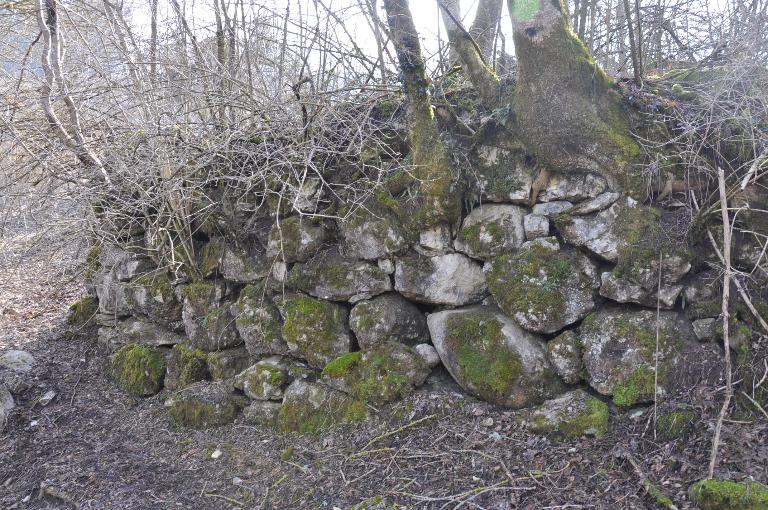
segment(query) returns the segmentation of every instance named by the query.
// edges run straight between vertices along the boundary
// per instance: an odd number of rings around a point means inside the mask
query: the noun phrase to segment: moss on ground
[[[457,364],[462,371],[464,379],[483,399],[503,405],[521,374],[522,366],[519,356],[509,350],[502,332],[502,325],[492,313],[476,312],[471,314],[463,314],[450,317],[447,323],[445,340],[451,351],[455,352]]]
[[[592,435],[598,438],[602,437],[608,429],[609,410],[607,405],[599,399],[592,397],[587,397],[586,404],[587,410],[577,414],[573,419],[564,421],[560,424],[559,429],[566,437],[571,438],[579,437],[585,435]]]
[[[691,500],[702,510],[764,510],[768,508],[768,486],[753,481],[737,482],[725,480],[703,480],[694,484],[690,490]]]
[[[119,387],[124,391],[135,396],[145,396],[157,393],[162,388],[166,370],[166,363],[164,357],[157,349],[137,344],[129,344],[118,350],[113,356],[111,362],[113,375]]]

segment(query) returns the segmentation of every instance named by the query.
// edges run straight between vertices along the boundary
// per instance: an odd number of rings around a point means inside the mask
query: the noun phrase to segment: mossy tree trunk
[[[444,223],[454,224],[458,219],[460,211],[460,198],[455,186],[451,162],[439,134],[432,109],[429,88],[430,83],[417,34],[407,0],[383,0],[388,23],[398,59],[404,90],[408,100],[409,132],[412,162],[415,168],[415,173],[420,182],[421,199],[420,210],[416,220],[420,229],[427,230]]]
[[[643,193],[642,181],[631,167],[639,155],[639,147],[630,135],[628,115],[617,92],[613,88],[613,82],[594,61],[586,48],[571,29],[567,9],[562,0],[509,0],[515,46],[518,59],[518,82],[514,106],[520,136],[529,149],[537,155],[539,161],[555,171],[565,172],[583,170],[596,171],[607,177],[612,184],[637,197]]]
[[[448,7],[444,0],[438,0],[451,47],[458,55],[461,61],[463,68],[474,87],[477,91],[484,106],[492,109],[498,107],[501,101],[499,78],[485,60],[481,49],[476,43],[468,31],[461,26],[461,22],[454,11]]]

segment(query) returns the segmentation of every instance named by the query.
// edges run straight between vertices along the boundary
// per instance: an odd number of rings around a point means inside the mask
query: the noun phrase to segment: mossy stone
[[[321,369],[331,360],[350,350],[351,338],[347,328],[348,312],[345,308],[337,304],[300,295],[286,296],[277,303],[284,320],[282,331],[282,335],[288,346],[289,350],[305,358],[311,366]]]
[[[182,344],[176,344],[173,348],[167,364],[167,373],[165,381],[166,387],[170,390],[179,390],[188,386],[193,383],[205,380],[210,378],[207,363],[208,356],[205,352],[199,349],[194,349]]]
[[[232,422],[247,402],[245,398],[234,395],[229,386],[224,383],[197,382],[175,393],[166,403],[170,417],[178,425],[198,429],[205,429],[225,425]]]
[[[702,510],[765,510],[768,506],[768,486],[754,481],[737,482],[726,480],[703,480],[694,484],[690,489],[689,493],[693,502]]]
[[[135,396],[146,396],[155,394],[162,389],[166,371],[166,364],[165,359],[161,352],[154,348],[136,344],[123,345],[111,358],[112,373],[119,387],[124,391]]]
[[[607,404],[581,390],[575,390],[562,396],[547,402],[535,409],[531,417],[531,430],[537,433],[559,434],[567,438],[576,438],[582,436],[602,437],[608,429],[609,411]]]
[[[67,318],[67,324],[74,329],[79,329],[92,324],[95,316],[98,311],[98,301],[95,297],[89,296],[85,296],[70,306]]]
[[[363,420],[368,416],[366,405],[361,401],[356,400],[339,391],[317,383],[312,383],[296,380],[286,390],[284,400],[277,417],[277,429],[282,432],[316,433],[322,430],[344,423]]]

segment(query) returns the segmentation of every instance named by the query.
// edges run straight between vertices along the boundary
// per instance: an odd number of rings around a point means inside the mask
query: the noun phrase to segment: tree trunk
[[[500,22],[502,10],[503,0],[480,0],[477,9],[476,14],[469,31],[472,37],[476,42],[482,56],[489,65],[493,64],[493,51],[494,43]]]
[[[429,90],[430,79],[427,75],[419,40],[408,5],[407,0],[383,0],[392,39],[397,55],[404,90],[408,100],[409,132],[412,162],[415,168],[415,174],[420,182],[421,207],[414,220],[423,231],[445,223],[453,224],[458,220],[460,199],[454,189],[453,174],[449,157],[441,140],[432,109]]]
[[[614,185],[638,197],[645,192],[641,177],[632,175],[631,166],[639,155],[639,148],[630,133],[627,113],[623,107],[621,98],[612,87],[614,83],[595,63],[584,45],[570,29],[566,6],[551,0],[509,0],[509,6],[518,61],[518,84],[516,92],[515,111],[518,128],[522,140],[538,159],[552,170],[561,172],[580,171],[596,171],[603,175]]]
[[[478,93],[483,104],[490,109],[498,107],[501,101],[499,78],[487,64],[479,48],[469,33],[462,26],[460,20],[444,0],[437,0],[442,10],[443,17],[451,48],[457,52],[463,65],[464,70]]]

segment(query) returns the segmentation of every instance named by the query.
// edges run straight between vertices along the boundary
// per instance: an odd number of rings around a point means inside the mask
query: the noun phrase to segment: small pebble
[[[216,448],[211,454],[211,458],[213,459],[217,459],[220,458],[223,454],[223,453],[220,449]]]
[[[494,425],[494,421],[493,418],[489,417],[487,418],[485,418],[481,423],[483,426],[487,427],[491,427]]]

